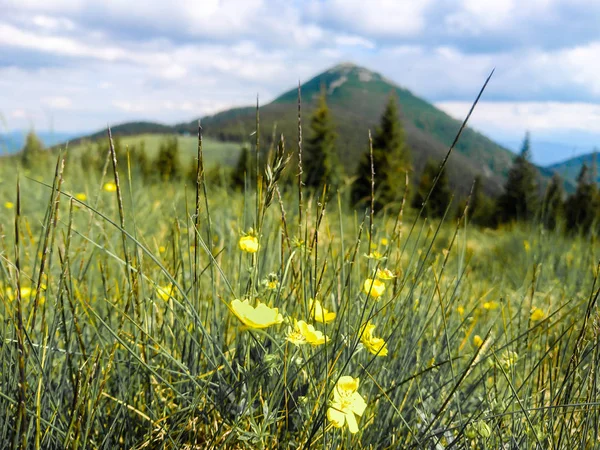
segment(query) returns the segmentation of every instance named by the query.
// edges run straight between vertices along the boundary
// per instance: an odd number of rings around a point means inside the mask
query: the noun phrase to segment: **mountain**
[[[302,98],[302,122],[305,141],[310,133],[309,127],[310,117],[322,88],[326,92],[328,104],[336,125],[338,136],[337,145],[340,159],[348,174],[353,174],[361,154],[368,149],[368,129],[375,130],[389,96],[394,93],[398,100],[407,142],[411,149],[413,166],[412,181],[417,179],[428,158],[440,161],[445,155],[462,123],[422,99],[379,74],[353,64],[345,63],[336,66],[316,76],[301,86]],[[474,178],[478,175],[483,175],[485,191],[492,196],[501,192],[506,175],[514,157],[513,153],[474,130],[466,128],[448,162],[447,168],[451,183],[463,194],[469,191]],[[297,147],[297,89],[293,88],[269,103],[260,107],[260,139],[265,149],[272,139],[275,126],[277,134],[283,133],[289,150]],[[201,119],[205,135],[219,140],[242,143],[254,140],[256,107],[248,106],[229,110]],[[144,133],[167,133],[196,134],[198,119],[172,126],[147,122],[134,122],[112,127],[113,135],[129,136]],[[75,140],[92,140],[105,136],[106,130]]]
[[[558,173],[561,177],[575,186],[577,182],[577,178],[584,163],[590,168],[596,162],[596,166],[600,161],[596,153],[592,152],[590,153],[571,158],[565,161],[548,166],[545,168],[549,171]],[[600,176],[597,176],[597,182],[600,182]]]
[[[390,94],[395,93],[398,99],[407,141],[411,149],[414,172],[412,177],[416,179],[428,158],[442,160],[462,123],[379,74],[358,66],[346,63],[334,67],[316,76],[301,86],[304,139],[309,136],[309,119],[322,89],[326,92],[328,104],[337,127],[339,156],[349,174],[353,173],[360,156],[368,147],[368,130],[376,127]],[[483,174],[485,183],[484,188],[490,194],[498,194],[502,188],[505,176],[515,155],[474,130],[466,128],[448,164],[448,171],[452,184],[460,189],[462,193],[468,192],[476,175]],[[286,138],[288,148],[295,148],[297,137],[297,89],[291,89],[260,109],[261,142],[270,142],[274,125]],[[255,107],[245,107],[228,110],[202,119],[203,128],[208,136],[230,141],[248,141],[255,128]],[[196,120],[189,123],[176,125],[176,131],[194,133],[198,124]]]

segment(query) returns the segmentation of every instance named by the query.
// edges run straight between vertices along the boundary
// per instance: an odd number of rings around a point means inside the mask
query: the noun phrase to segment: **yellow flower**
[[[473,338],[473,342],[476,347],[479,348],[483,344],[483,340],[479,335],[475,335]]]
[[[369,295],[374,298],[378,298],[384,293],[385,289],[385,284],[380,280],[376,279],[374,280],[369,278],[365,280],[363,286],[363,290],[365,294]]]
[[[382,269],[378,268],[376,272],[376,278],[380,279],[381,280],[387,281],[391,280],[397,276],[390,270],[386,268]]]
[[[322,307],[321,302],[318,300],[309,299],[309,310],[315,321],[322,323],[328,323],[334,320],[336,316],[336,312],[331,312],[326,309]]]
[[[324,344],[329,338],[321,332],[315,329],[313,325],[308,324],[304,321],[294,319],[294,328],[288,328],[287,340],[297,346],[306,344],[307,343],[316,346]]]
[[[342,376],[338,381],[333,391],[333,398],[327,411],[327,418],[335,427],[340,428],[347,424],[350,432],[354,434],[359,430],[355,415],[362,416],[367,406],[365,401],[361,395],[357,392],[359,385],[359,379],[348,376]]]
[[[389,242],[387,238],[381,238],[380,242],[382,246],[387,246]]]
[[[117,189],[116,184],[112,182],[108,182],[103,185],[103,190],[107,192],[115,192]]]
[[[77,193],[75,196],[76,199],[83,202],[87,200],[87,195],[84,193]]]
[[[4,203],[4,207],[7,209],[13,209],[14,207],[14,203],[9,201],[8,201]]]
[[[164,286],[157,286],[156,291],[157,289],[157,294],[162,300],[167,301],[172,297],[174,293],[174,289],[173,285],[166,285]]]
[[[465,308],[462,306],[458,306],[457,309],[457,313],[458,311],[459,315],[463,315],[465,311]]]
[[[367,255],[365,254],[364,256],[369,259],[380,260],[388,259],[385,257],[379,252],[375,250]]]
[[[241,301],[236,299],[231,302],[231,310],[238,318],[244,324],[249,327],[259,329],[266,328],[272,325],[283,323],[283,316],[278,312],[278,308],[270,308],[265,304],[258,301],[256,307],[250,306],[248,300]]]
[[[524,240],[523,242],[524,248],[527,253],[530,252],[531,247],[529,242],[528,240]]]
[[[373,354],[380,356],[387,356],[388,352],[387,345],[384,339],[373,336],[373,330],[375,329],[375,325],[370,322],[362,326],[361,333],[361,341],[366,348]]]
[[[492,302],[486,302],[483,304],[483,308],[487,310],[496,310],[500,305],[499,303],[495,301],[490,301]]]
[[[241,237],[238,244],[240,249],[245,252],[252,253],[256,253],[259,248],[259,242],[257,237],[249,235]]]
[[[166,251],[166,247],[161,245],[160,247],[159,245],[158,251],[159,249],[159,253],[164,253]]]
[[[544,319],[545,315],[544,311],[542,309],[535,307],[534,307],[531,312],[531,313],[530,317],[531,321],[538,321]]]

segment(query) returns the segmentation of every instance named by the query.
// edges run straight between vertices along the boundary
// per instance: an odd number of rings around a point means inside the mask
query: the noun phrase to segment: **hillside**
[[[594,159],[598,164],[598,155],[592,152],[590,153],[571,158],[565,161],[547,166],[547,170],[557,173],[567,181],[576,186],[577,178],[584,163],[590,168],[594,163]],[[600,182],[600,176],[597,176],[597,182]]]
[[[413,179],[417,177],[428,158],[442,160],[462,123],[422,99],[375,72],[350,64],[340,64],[316,76],[301,86],[302,98],[304,139],[309,138],[309,119],[322,88],[327,92],[327,100],[337,127],[339,156],[348,174],[353,174],[360,156],[368,147],[368,130],[376,127],[386,102],[393,92],[397,96],[407,141],[412,151]],[[479,174],[484,175],[484,189],[488,194],[495,195],[500,193],[514,154],[474,130],[466,128],[448,164],[448,171],[452,185],[464,194],[468,191],[475,176]],[[290,149],[296,149],[297,131],[297,89],[293,88],[260,108],[261,142],[268,146],[275,126],[278,133],[283,133]],[[255,107],[249,106],[229,110],[201,119],[205,135],[223,142],[242,142],[254,139],[255,123]],[[181,135],[196,135],[198,118],[192,121],[171,126],[148,122],[135,122],[119,125],[112,128],[114,136],[134,136],[140,134],[154,134],[177,133]],[[106,135],[106,129],[71,142],[74,146],[82,141],[97,139]],[[549,173],[542,169],[541,173],[545,177]]]
[[[326,90],[328,103],[337,126],[339,155],[348,173],[353,173],[360,154],[368,148],[368,131],[376,126],[389,96],[393,91],[397,95],[407,139],[412,151],[413,165],[417,175],[429,157],[438,160],[444,156],[460,126],[460,122],[452,118],[429,103],[374,72],[351,64],[342,64],[318,75],[301,86],[303,102],[303,127],[307,134],[310,114],[315,106],[315,102],[322,88]],[[451,182],[465,193],[470,187],[473,179],[478,173],[484,174],[488,193],[495,194],[499,192],[513,157],[512,153],[474,130],[466,129],[448,166]],[[289,146],[294,149],[297,133],[297,89],[292,89],[260,109],[261,137],[263,142],[269,140],[276,123],[277,132],[285,135]],[[255,109],[251,107],[233,109],[202,119],[205,131],[208,135],[222,140],[235,141],[247,140],[255,128]],[[194,132],[197,121],[175,126],[178,131]]]

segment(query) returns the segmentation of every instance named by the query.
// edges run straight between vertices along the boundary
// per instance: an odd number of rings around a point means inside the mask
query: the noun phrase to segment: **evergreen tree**
[[[446,170],[442,171],[434,188],[433,183],[439,171],[440,165],[429,159],[424,168],[418,184],[417,191],[413,199],[413,207],[420,209],[430,192],[431,192],[424,211],[427,217],[436,218],[443,217],[452,200],[452,195]]]
[[[596,218],[596,209],[598,205],[598,192],[596,183],[592,179],[592,172],[584,163],[577,179],[577,188],[575,193],[568,197],[565,207],[566,223],[567,229],[572,231],[577,230],[585,233],[589,231]]]
[[[253,161],[248,145],[243,145],[236,166],[231,175],[231,185],[233,189],[242,190],[245,188],[246,181],[251,187],[255,178],[255,173]]]
[[[505,186],[504,193],[498,198],[498,211],[500,215],[500,219],[505,222],[516,220],[532,220],[536,212],[539,203],[538,188],[536,181],[536,169],[530,161],[531,157],[529,133],[526,133],[521,152],[515,159],[509,172]]]
[[[556,173],[553,176],[544,196],[544,199],[542,207],[542,221],[545,227],[552,230],[556,228],[558,224],[564,216],[564,191],[562,178]]]
[[[471,223],[484,227],[492,227],[496,225],[495,210],[495,206],[493,200],[483,192],[482,186],[483,182],[482,178],[479,174],[475,179],[467,214]],[[458,214],[462,214],[466,205],[466,203],[459,208]]]
[[[337,157],[335,145],[337,136],[334,130],[334,126],[326,100],[324,91],[319,98],[318,106],[311,118],[311,134],[305,147],[303,166],[303,170],[305,174],[305,183],[307,187],[318,188],[326,185],[334,189],[338,186],[341,180],[341,168]]]
[[[181,175],[181,165],[179,157],[179,151],[177,137],[171,137],[161,143],[157,157],[153,164],[154,168],[154,173],[158,175],[161,181],[172,181],[179,178]]]
[[[375,174],[375,211],[378,211],[398,200],[405,187],[405,172],[410,169],[410,158],[409,151],[405,143],[404,132],[400,120],[396,96],[391,94],[379,124],[373,136],[373,163]],[[361,157],[357,171],[357,177],[352,187],[351,198],[353,204],[370,200],[371,193],[371,167],[370,154],[367,150]]]
[[[22,164],[26,167],[30,167],[36,163],[38,163],[40,159],[44,154],[44,148],[43,144],[33,130],[27,134],[26,138],[26,142],[21,152],[21,158]]]

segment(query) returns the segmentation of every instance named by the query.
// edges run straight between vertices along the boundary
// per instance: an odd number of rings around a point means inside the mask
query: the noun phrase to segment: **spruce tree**
[[[396,96],[392,94],[380,119],[380,123],[373,136],[373,163],[375,175],[375,211],[381,211],[386,205],[390,205],[400,198],[405,187],[405,172],[410,169],[410,156],[409,151],[405,143],[404,132],[401,124]],[[371,165],[369,149],[362,154],[358,167],[356,179],[352,186],[351,199],[353,204],[369,201],[371,194]]]
[[[598,204],[598,192],[596,183],[592,178],[592,172],[584,163],[577,179],[577,185],[576,192],[568,197],[565,207],[565,212],[567,229],[573,231],[580,231],[584,233],[588,232],[596,219],[596,211]]]
[[[331,189],[335,189],[339,184],[341,180],[341,168],[337,157],[335,145],[337,136],[334,127],[330,112],[326,102],[325,91],[319,97],[318,105],[311,118],[310,126],[311,132],[305,148],[303,166],[303,171],[305,175],[305,183],[307,187],[314,188],[319,188],[326,184]]]
[[[22,164],[26,167],[30,167],[36,163],[38,163],[43,153],[44,148],[43,144],[33,130],[27,134],[25,146],[23,148],[21,154],[21,158]]]
[[[432,191],[425,207],[424,212],[427,217],[436,218],[443,217],[452,200],[452,195],[446,170],[442,171],[438,180],[434,188],[433,183],[440,169],[440,165],[429,159],[424,168],[418,184],[417,191],[413,199],[412,206],[420,210],[430,191]]]
[[[159,151],[156,159],[153,164],[154,168],[154,173],[158,175],[161,181],[172,181],[179,178],[181,175],[181,165],[179,157],[179,151],[177,137],[172,137],[160,143]]]
[[[254,166],[248,145],[243,145],[241,149],[237,163],[231,175],[231,188],[239,190],[244,190],[246,183],[251,186],[253,185],[252,180],[255,180],[255,170],[253,170]]]
[[[562,178],[556,173],[553,176],[544,196],[542,208],[542,222],[545,227],[552,230],[555,229],[562,219],[564,215],[564,191]]]
[[[482,191],[483,182],[482,178],[479,174],[475,179],[467,214],[471,223],[484,227],[492,227],[496,225],[495,214],[495,206],[493,200]],[[465,205],[462,205],[457,214],[462,214]]]
[[[536,179],[536,169],[530,161],[531,157],[529,133],[526,133],[520,154],[516,157],[510,170],[509,171],[503,194],[498,198],[498,210],[502,221],[507,222],[518,220],[523,220],[525,221],[533,219],[537,210],[539,201],[538,190]]]

